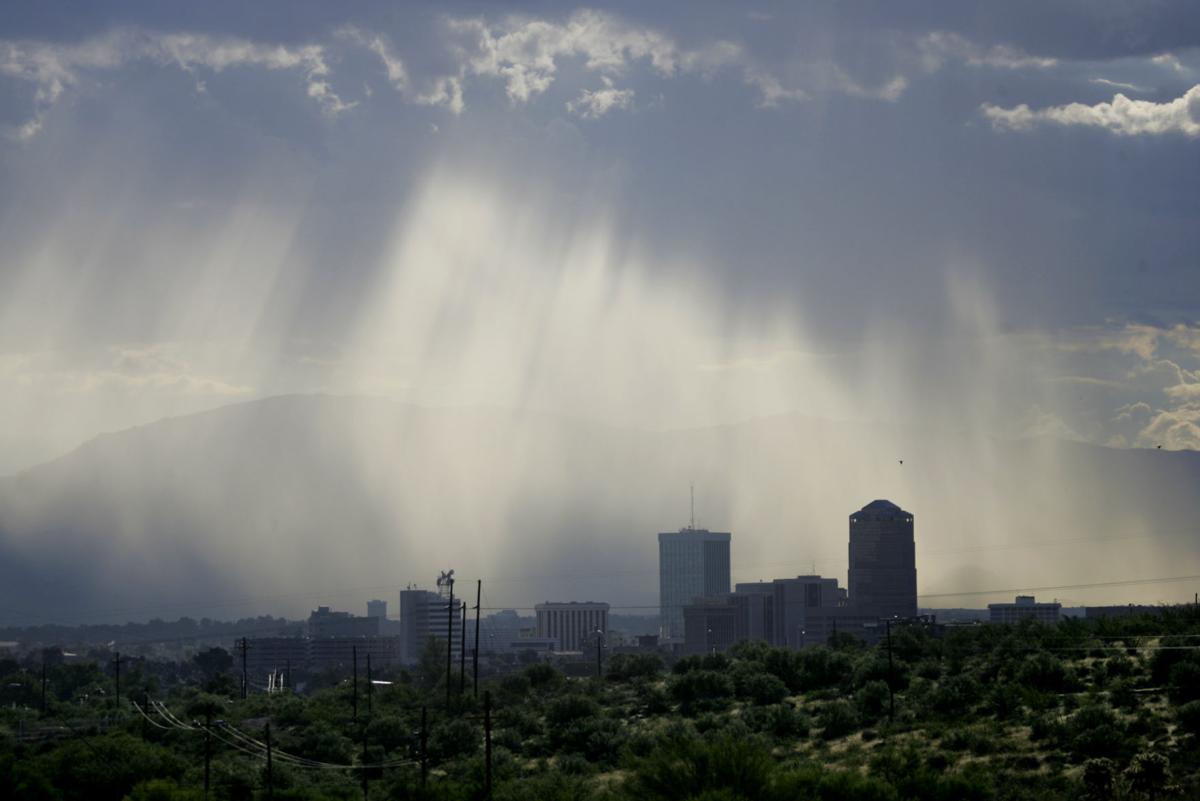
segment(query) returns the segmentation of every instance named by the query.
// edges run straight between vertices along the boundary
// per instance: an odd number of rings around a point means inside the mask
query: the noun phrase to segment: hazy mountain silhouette
[[[688,483],[696,484],[698,524],[734,532],[734,579],[767,578],[816,570],[845,579],[846,515],[877,497],[888,497],[916,514],[921,593],[1038,586],[1200,573],[1194,538],[1200,503],[1200,453],[1127,450],[1045,440],[1003,441],[966,433],[882,427],[787,416],[698,430],[647,433],[540,415],[487,410],[432,410],[361,397],[287,396],[235,405],[98,437],[68,455],[0,481],[0,623],[168,617],[184,614],[230,617],[253,613],[298,614],[319,601],[357,610],[363,598],[377,596],[396,604],[395,589],[413,580],[428,584],[439,568],[455,567],[462,578],[484,577],[489,605],[528,604],[549,598],[606,600],[615,604],[650,605],[657,601],[657,533],[688,523]],[[1117,601],[1190,597],[1191,586],[1156,585],[1111,589]],[[970,599],[947,598],[943,606],[970,606]],[[1094,595],[1063,591],[1067,599],[1092,600]]]

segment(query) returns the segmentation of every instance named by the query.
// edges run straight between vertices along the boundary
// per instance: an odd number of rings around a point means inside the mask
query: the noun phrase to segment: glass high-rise
[[[849,516],[849,562],[848,581],[849,603],[859,611],[883,618],[898,617],[912,617],[917,615],[917,585],[913,515],[887,500],[876,500]]]
[[[710,598],[728,594],[730,590],[730,546],[731,534],[727,532],[712,532],[704,529],[684,528],[677,532],[659,533],[660,593],[661,636],[670,639],[682,639],[684,635],[683,607],[697,598]]]

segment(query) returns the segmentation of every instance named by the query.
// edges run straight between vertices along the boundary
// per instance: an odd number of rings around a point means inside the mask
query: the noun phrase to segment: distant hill
[[[1063,585],[1200,573],[1200,453],[1131,451],[1047,440],[1003,441],[968,433],[880,427],[784,416],[701,430],[644,432],[539,415],[487,410],[434,410],[356,397],[286,396],[239,404],[98,437],[62,458],[0,481],[0,623],[89,622],[189,615],[226,618],[265,613],[301,616],[318,602],[358,611],[366,597],[384,597],[397,612],[396,589],[412,581],[428,586],[439,570],[453,567],[464,582],[484,578],[484,607],[520,605],[555,599],[605,600],[616,605],[651,607],[657,600],[657,533],[688,523],[688,484],[696,483],[698,524],[732,532],[735,581],[817,572],[845,578],[847,515],[877,497],[888,497],[916,515],[919,580],[924,606],[983,606],[990,598],[941,596],[941,592]],[[1156,584],[1042,593],[1073,601],[1147,602],[1192,596],[1193,586]]]

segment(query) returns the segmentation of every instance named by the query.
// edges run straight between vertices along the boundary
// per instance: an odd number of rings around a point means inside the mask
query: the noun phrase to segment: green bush
[[[633,801],[682,801],[704,797],[725,797],[737,799],[767,799],[775,769],[774,761],[764,744],[753,738],[734,738],[725,736],[703,739],[683,734],[677,734],[664,740],[648,757],[638,760],[624,789]],[[727,795],[712,796],[713,792]]]
[[[884,681],[875,680],[866,683],[857,692],[855,698],[859,713],[864,720],[877,720],[888,712],[890,707],[890,694],[888,686]]]
[[[1176,715],[1180,728],[1185,732],[1200,737],[1200,700],[1196,700],[1185,703],[1176,710]]]
[[[1169,672],[1168,694],[1173,703],[1180,705],[1191,701],[1200,700],[1200,663],[1190,660],[1186,660],[1174,665]]]
[[[562,727],[584,718],[594,717],[600,714],[600,705],[590,697],[574,693],[570,693],[559,697],[551,701],[547,706],[545,714],[547,723],[553,727]]]
[[[789,702],[764,706],[750,707],[744,710],[742,718],[746,724],[752,731],[784,739],[801,739],[807,736],[811,724],[807,716],[796,710]]]
[[[818,723],[822,729],[821,737],[827,740],[839,738],[853,733],[859,726],[859,718],[853,705],[845,700],[836,700],[825,705],[818,717]]]
[[[780,679],[770,673],[756,672],[740,681],[735,678],[736,689],[739,696],[759,705],[777,704],[788,696],[788,688]]]
[[[850,656],[844,652],[833,651],[825,647],[820,646],[800,652],[802,669],[800,680],[800,689],[809,690],[839,686],[849,682],[853,674],[853,662]]]
[[[681,675],[672,677],[669,687],[672,697],[680,703],[685,714],[694,714],[700,711],[725,709],[734,694],[732,682],[727,675],[715,671],[703,670],[694,670]]]
[[[609,661],[606,676],[613,681],[628,681],[641,678],[653,678],[663,671],[663,660],[656,654],[616,654]]]
[[[431,727],[428,742],[428,750],[430,758],[435,761],[444,761],[473,755],[480,747],[482,738],[477,728],[468,721],[460,718],[444,720]]]

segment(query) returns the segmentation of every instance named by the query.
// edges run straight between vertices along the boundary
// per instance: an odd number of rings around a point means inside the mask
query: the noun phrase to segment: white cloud
[[[784,102],[799,102],[809,99],[809,94],[804,89],[784,86],[777,77],[769,73],[749,68],[744,75],[746,83],[756,88],[761,95],[758,104],[760,108],[776,108]]]
[[[634,96],[634,89],[619,89],[615,88],[611,79],[606,76],[602,76],[603,88],[596,90],[584,90],[579,97],[566,104],[568,111],[586,119],[596,119],[602,116],[614,108],[627,109],[631,106]]]
[[[1180,97],[1165,103],[1132,99],[1118,93],[1111,102],[1103,102],[1091,106],[1079,103],[1034,110],[1024,103],[1009,109],[985,103],[980,109],[996,129],[1027,130],[1040,122],[1068,126],[1075,125],[1104,128],[1118,135],[1128,136],[1179,133],[1189,136],[1200,136],[1200,85],[1196,85]]]
[[[1005,69],[1048,69],[1057,65],[1057,59],[1033,56],[1008,45],[982,46],[956,33],[936,30],[922,37],[917,44],[923,66],[930,72],[940,69],[946,61],[957,61],[973,67],[989,67]]]
[[[465,108],[463,97],[462,78],[455,76],[445,76],[434,79],[428,91],[415,93],[411,99],[419,105],[442,106],[455,114],[460,114]]]
[[[476,75],[503,78],[509,99],[515,103],[523,103],[546,91],[556,78],[560,58],[582,57],[586,69],[614,75],[623,72],[633,61],[646,60],[660,75],[674,75],[685,55],[671,39],[655,31],[631,26],[610,15],[584,9],[576,12],[563,25],[538,19],[512,18],[494,27],[481,18],[448,20],[449,29],[462,43],[458,48],[466,69]]]
[[[1150,60],[1155,64],[1166,68],[1178,73],[1188,71],[1177,57],[1170,53],[1164,53],[1155,56]]]
[[[1200,450],[1200,403],[1186,403],[1172,410],[1157,410],[1149,421],[1138,434],[1136,444],[1146,447],[1157,446],[1172,450],[1185,449]]]
[[[338,38],[365,48],[376,55],[383,64],[388,82],[399,91],[407,91],[409,84],[409,78],[407,69],[402,59],[395,52],[391,44],[383,37],[379,35],[354,26],[344,26],[336,32]]]
[[[317,101],[325,113],[336,115],[352,107],[334,92],[327,79],[330,72],[324,47],[317,45],[290,46],[258,42],[236,37],[217,37],[204,34],[158,32],[127,28],[73,43],[30,41],[0,41],[0,72],[36,85],[34,116],[16,129],[18,138],[29,139],[42,128],[46,114],[68,89],[77,88],[89,73],[114,70],[133,62],[146,61],[162,65],[173,65],[190,74],[203,70],[216,73],[235,67],[254,67],[275,71],[287,70],[301,73],[305,79],[307,95]],[[198,92],[205,83],[197,80]]]
[[[877,86],[866,86],[852,79],[843,71],[839,69],[836,73],[841,89],[847,94],[854,96],[891,102],[897,102],[907,87],[909,82],[902,76],[898,75]]]
[[[1092,83],[1111,87],[1115,89],[1123,89],[1138,92],[1144,92],[1148,91],[1145,87],[1141,87],[1137,85],[1129,83],[1115,81],[1099,77],[1095,77],[1089,80]]]

